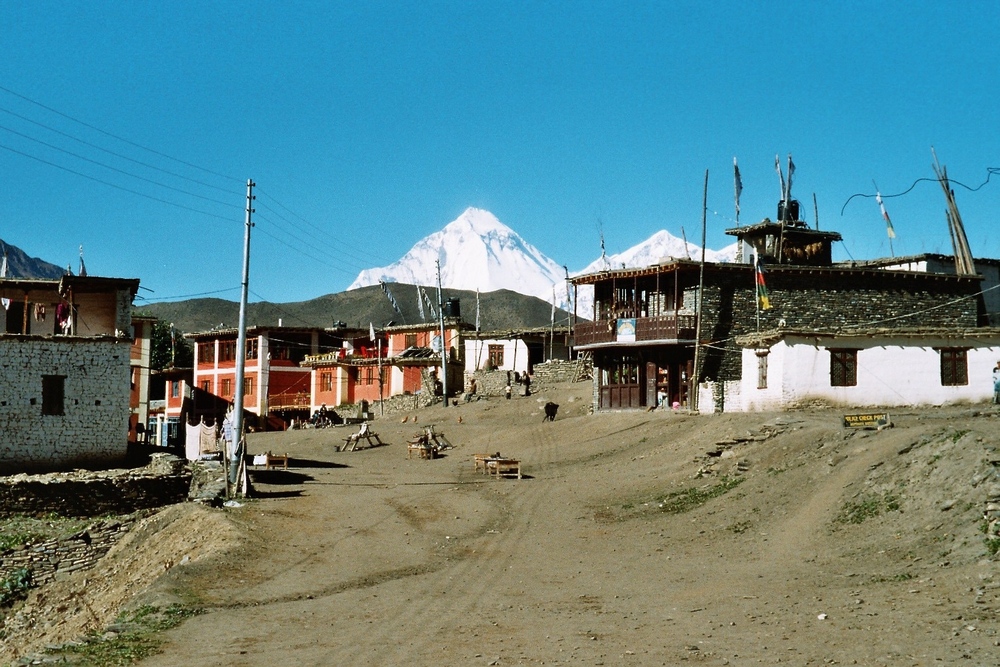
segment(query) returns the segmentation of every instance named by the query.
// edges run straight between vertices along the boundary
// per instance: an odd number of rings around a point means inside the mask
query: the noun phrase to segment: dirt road
[[[372,424],[389,445],[355,452],[335,452],[345,428],[252,435],[250,450],[290,453],[292,470],[253,473],[258,498],[223,513],[244,538],[227,559],[199,558],[169,567],[142,599],[182,598],[207,610],[168,633],[164,653],[142,662],[147,666],[396,665],[673,665],[689,662],[716,664],[1000,665],[997,562],[987,557],[980,521],[986,497],[996,485],[997,416],[967,408],[893,415],[896,427],[879,432],[844,429],[835,410],[749,415],[692,416],[679,413],[586,414],[589,385],[567,385],[529,398],[497,399],[418,413],[419,424],[434,423],[456,447],[437,460],[407,459],[405,442],[416,429],[396,416]],[[490,479],[473,470],[473,453],[498,451],[523,461],[525,479]],[[556,422],[543,423],[541,405],[550,398],[561,405]]]

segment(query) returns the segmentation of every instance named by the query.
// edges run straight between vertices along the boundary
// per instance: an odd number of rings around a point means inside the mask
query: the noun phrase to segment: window
[[[244,390],[243,392],[245,396],[252,395],[253,393],[253,376],[248,376],[244,378]]]
[[[221,382],[221,388],[222,386],[221,395],[224,397],[233,396],[232,379],[228,378],[223,378]]]
[[[762,350],[757,350],[756,355],[758,359],[758,380],[757,389],[767,389],[768,350],[764,349]]]
[[[236,341],[220,341],[220,361],[231,361],[235,360],[237,343]]]
[[[364,385],[370,385],[374,384],[375,380],[375,369],[369,365],[368,367],[364,368]]]
[[[209,380],[203,380],[201,383],[201,390],[206,393],[210,393],[211,391],[211,381]]]
[[[246,344],[245,359],[257,359],[258,355],[258,340],[255,338],[246,340]]]
[[[857,386],[857,360],[858,350],[854,349],[830,349],[831,369],[830,368],[831,386]]]
[[[417,337],[416,333],[409,333],[404,335],[404,342],[405,348],[416,347],[417,345]]]
[[[329,372],[321,373],[320,379],[320,383],[321,391],[327,392],[333,390],[333,374]]]
[[[493,369],[502,368],[504,363],[504,349],[503,345],[489,345],[488,350],[489,368]]]
[[[174,379],[171,383],[171,397],[176,398],[180,396],[180,381]]]
[[[42,375],[42,415],[60,416],[64,414],[64,397],[66,376],[54,375]]]
[[[214,342],[198,343],[198,359],[199,363],[207,364],[211,364],[215,362],[215,351]]]
[[[963,348],[944,348],[940,350],[940,374],[942,386],[962,386],[968,384],[968,375],[967,350]]]

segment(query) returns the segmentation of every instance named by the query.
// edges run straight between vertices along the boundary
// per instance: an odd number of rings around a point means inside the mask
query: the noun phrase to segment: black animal
[[[542,421],[554,421],[559,407],[556,403],[548,402],[544,406],[544,411],[545,415]]]

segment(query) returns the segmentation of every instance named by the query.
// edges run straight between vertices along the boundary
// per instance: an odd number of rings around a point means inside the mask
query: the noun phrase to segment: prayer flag
[[[477,287],[476,296],[476,313],[475,329],[478,333],[480,329],[480,299],[479,290]]]
[[[373,342],[376,340],[374,328],[372,322],[370,322],[370,327],[369,336],[371,341]]]
[[[2,263],[0,263],[0,278],[6,278],[8,271],[8,260],[5,252],[2,258]],[[2,298],[0,302],[5,310],[9,309],[10,304],[11,300],[7,298]]]
[[[755,276],[757,303],[760,310],[769,310],[771,306],[765,281],[763,261],[759,256],[755,249],[754,254]]]
[[[889,238],[891,239],[896,237],[892,223],[883,203],[880,193],[877,190],[876,196],[876,200],[880,208],[883,217],[887,225],[887,233]]]
[[[421,321],[426,321],[424,306],[421,294],[421,290],[420,286],[417,286],[416,296],[417,298],[419,314]]]
[[[734,155],[734,178],[735,200],[735,209],[737,218],[739,217],[740,211],[740,198],[743,187],[740,173],[737,162],[737,159]]]
[[[781,201],[784,202],[786,194],[784,176],[781,169],[780,162],[780,158],[776,153],[775,160],[775,167],[777,172],[779,176],[780,186],[780,191]]]
[[[87,276],[86,268],[84,263],[83,250],[82,244],[79,249],[80,255],[80,266],[78,275],[83,277]]]
[[[385,282],[380,281],[380,285],[382,290],[387,297],[396,313],[402,317],[402,313],[398,304],[393,296],[389,290]]]

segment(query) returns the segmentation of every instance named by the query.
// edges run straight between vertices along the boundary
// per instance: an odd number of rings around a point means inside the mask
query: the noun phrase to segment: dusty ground
[[[895,428],[878,432],[843,429],[839,411],[817,409],[775,414],[700,416],[672,413],[586,414],[589,384],[576,384],[509,401],[498,399],[418,412],[419,424],[435,423],[456,447],[437,460],[407,459],[405,442],[417,428],[393,415],[372,424],[389,446],[352,452],[334,451],[348,428],[252,434],[250,451],[289,452],[293,469],[253,473],[258,497],[235,509],[171,508],[109,554],[105,568],[29,599],[34,620],[4,643],[0,662],[78,631],[112,616],[133,595],[132,603],[179,600],[208,610],[167,633],[165,651],[143,665],[630,665],[723,664],[1000,665],[1000,575],[983,542],[982,515],[988,495],[1000,492],[998,415],[986,406],[893,413]],[[526,479],[489,479],[473,471],[472,454],[497,451],[523,460]],[[542,423],[541,405],[550,398],[561,405],[556,422]],[[79,600],[52,619],[58,599]],[[687,498],[686,512],[667,511]]]

